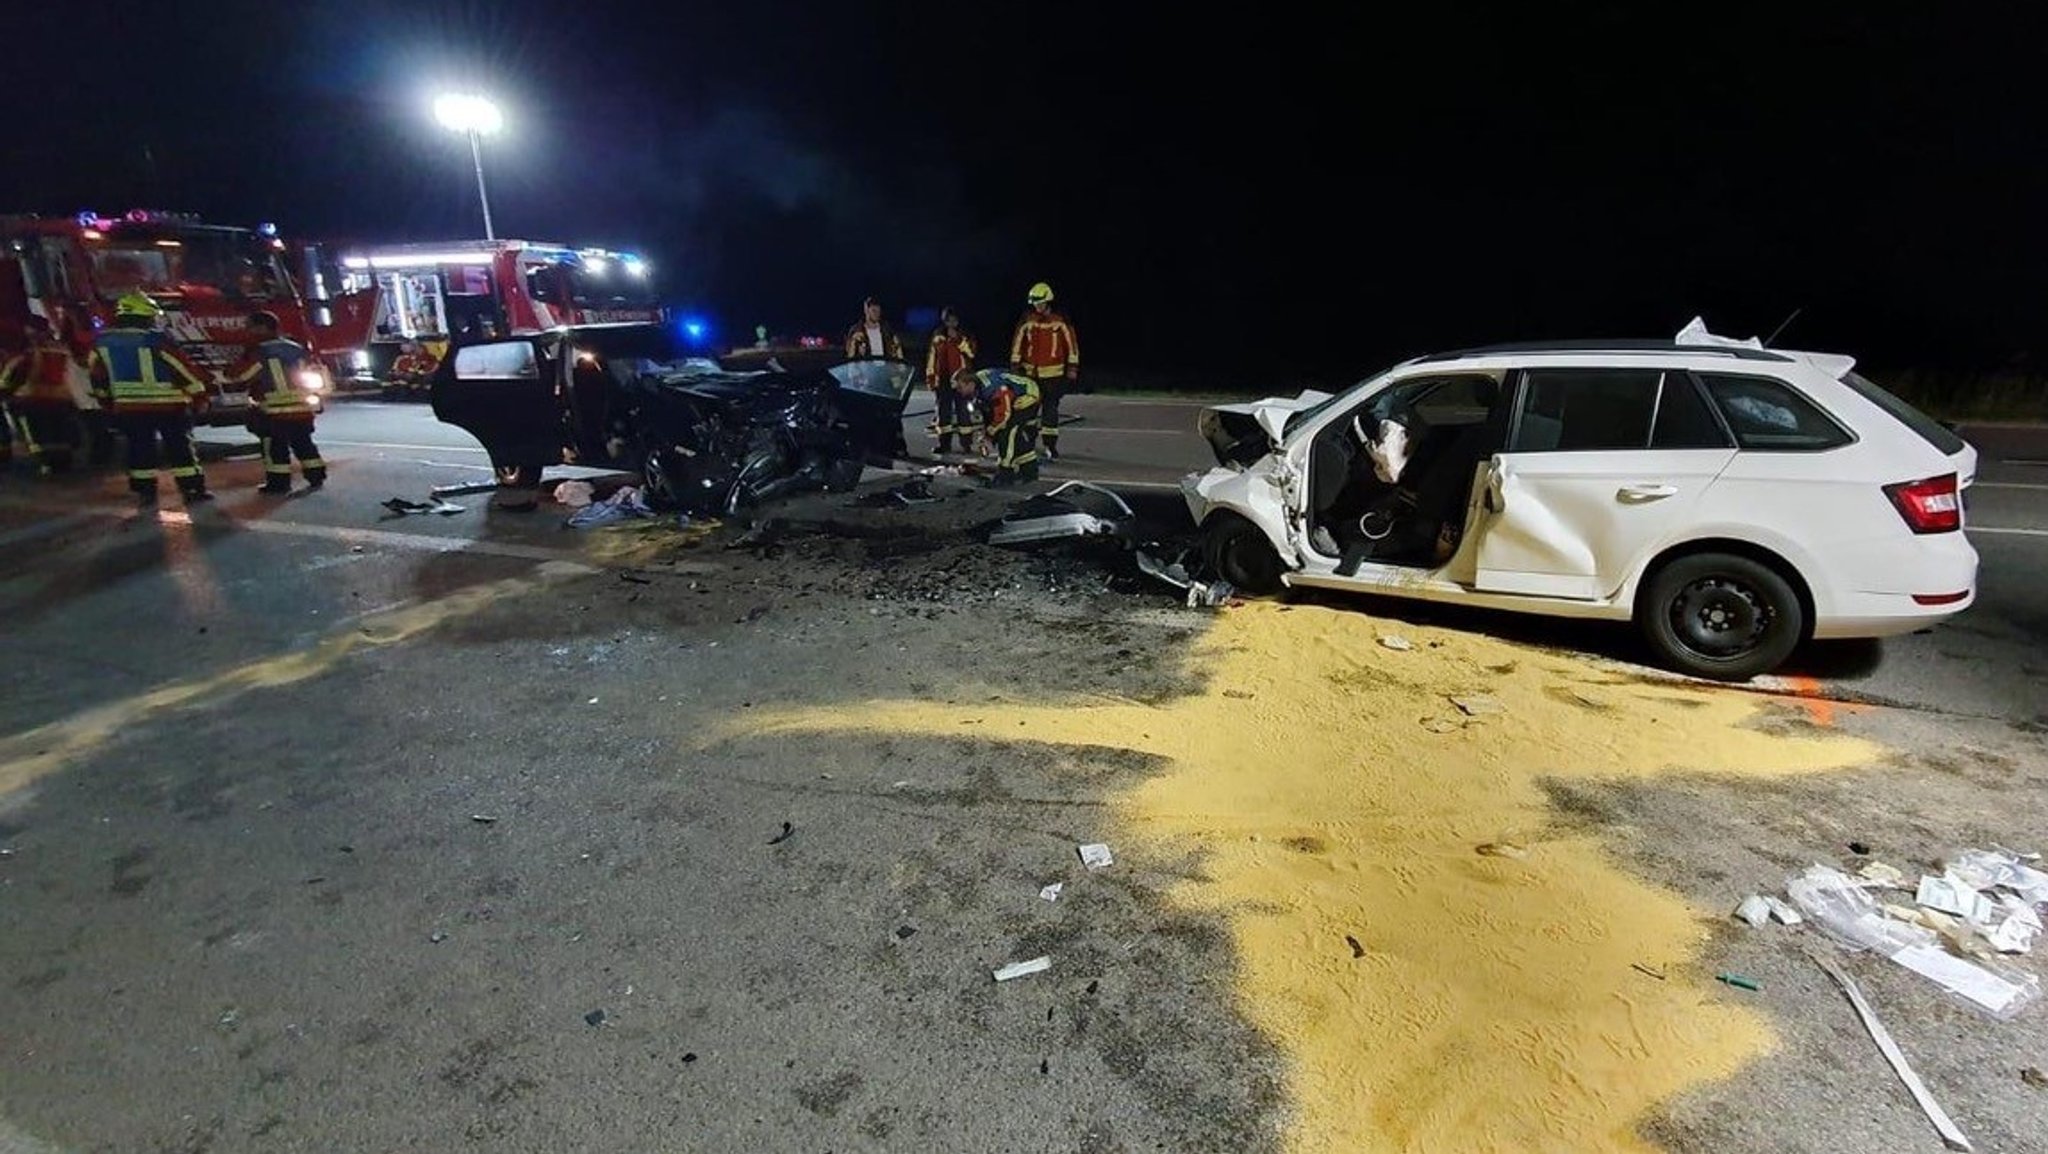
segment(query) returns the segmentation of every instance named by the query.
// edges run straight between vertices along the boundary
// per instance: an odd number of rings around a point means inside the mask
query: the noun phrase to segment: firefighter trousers
[[[1036,448],[1040,432],[1041,410],[1035,408],[1012,416],[1009,421],[993,430],[991,434],[998,454],[997,477],[1029,481],[1038,480],[1039,468]]]
[[[288,420],[270,418],[263,421],[258,430],[265,464],[265,489],[269,491],[284,491],[289,490],[292,458],[296,457],[305,480],[315,488],[325,483],[328,471],[313,439],[315,424],[312,419]]]
[[[14,408],[25,448],[44,473],[67,471],[72,465],[78,439],[77,411],[73,406],[60,402],[17,402]]]
[[[937,442],[937,452],[951,452],[952,438],[957,434],[960,438],[963,451],[968,448],[973,429],[968,410],[968,399],[962,396],[948,381],[936,389],[936,425],[934,430]]]
[[[206,492],[205,478],[199,464],[191,417],[187,412],[145,412],[114,415],[113,422],[126,439],[128,480],[131,490],[140,495],[152,497],[157,493],[157,473],[160,468],[171,474],[182,494],[189,498]]]
[[[1042,425],[1042,439],[1050,455],[1057,456],[1061,402],[1070,384],[1064,376],[1039,379],[1038,384],[1041,395],[1038,420]]]

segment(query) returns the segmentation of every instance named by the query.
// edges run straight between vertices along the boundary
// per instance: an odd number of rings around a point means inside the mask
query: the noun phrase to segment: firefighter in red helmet
[[[1035,380],[1042,395],[1041,410],[1043,453],[1049,459],[1058,459],[1060,407],[1065,393],[1077,382],[1079,367],[1078,346],[1073,327],[1065,317],[1053,309],[1054,294],[1050,285],[1042,281],[1032,286],[1027,295],[1028,311],[1015,329],[1010,358],[1011,370]]]

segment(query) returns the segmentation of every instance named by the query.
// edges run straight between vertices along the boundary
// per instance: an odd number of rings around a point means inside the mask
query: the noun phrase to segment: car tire
[[[1252,595],[1265,595],[1278,592],[1282,587],[1283,566],[1280,558],[1265,535],[1246,518],[1224,512],[1209,525],[1204,540],[1204,556],[1210,570],[1239,590]]]
[[[643,456],[640,469],[646,501],[653,509],[664,510],[679,508],[682,504],[678,484],[678,468],[667,450],[655,449],[649,451]]]
[[[508,465],[494,462],[494,471],[498,487],[492,498],[491,504],[494,508],[517,512],[530,512],[538,507],[540,484],[544,466],[536,464]]]
[[[1756,559],[1728,553],[1696,553],[1673,559],[1650,576],[1638,600],[1637,624],[1660,659],[1679,672],[1717,681],[1743,681],[1778,667],[1802,641],[1807,625],[1805,609],[1795,588],[1782,572]]]

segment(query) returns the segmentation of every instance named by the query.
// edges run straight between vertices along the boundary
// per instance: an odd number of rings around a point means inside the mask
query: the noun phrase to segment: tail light
[[[1957,474],[1950,474],[1909,482],[1902,482],[1884,486],[1884,490],[1912,532],[1922,534],[1958,531],[1962,524],[1961,500]]]

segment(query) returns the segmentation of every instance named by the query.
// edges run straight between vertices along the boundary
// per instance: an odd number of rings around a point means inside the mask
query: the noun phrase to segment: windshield
[[[1353,395],[1363,386],[1383,377],[1394,370],[1390,369],[1374,373],[1356,383],[1306,407],[1290,413],[1283,428],[1282,439],[1290,437],[1297,428],[1314,419],[1340,400]]]
[[[573,303],[579,306],[594,308],[652,308],[657,300],[651,280],[643,265],[638,272],[618,262],[564,266],[565,277]]]
[[[137,291],[162,295],[218,295],[237,299],[262,300],[289,294],[289,284],[276,252],[266,238],[237,230],[138,228],[126,227],[87,247],[96,291],[106,301]]]

